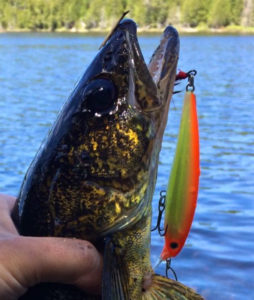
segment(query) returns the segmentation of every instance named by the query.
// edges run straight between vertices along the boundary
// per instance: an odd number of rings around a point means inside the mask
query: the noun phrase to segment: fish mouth
[[[137,27],[135,22],[130,19],[125,19],[119,23],[88,69],[82,81],[86,83],[96,78],[106,78],[113,79],[118,87],[120,85],[119,94],[120,97],[127,94],[127,100],[128,104],[137,109],[144,112],[153,112],[162,109],[170,101],[173,91],[177,61],[179,52],[179,40],[177,31],[173,27],[169,26],[164,31],[159,45],[155,51],[148,65],[146,64],[141,50],[139,44],[137,36]],[[125,89],[121,88],[125,84]],[[121,76],[114,75],[119,73]]]
[[[167,94],[168,90],[172,92],[172,85],[174,85],[174,81],[176,69],[177,64],[179,55],[179,39],[178,34],[174,27],[168,26],[164,31],[159,45],[155,51],[149,63],[148,68],[151,75],[157,87],[160,98],[162,103],[163,103],[171,98],[172,94]]]
[[[176,69],[179,53],[179,39],[178,34],[174,27],[169,26],[165,29],[161,38],[160,43],[154,52],[148,65],[146,65],[137,37],[137,27],[135,22],[129,19],[125,19],[117,26],[111,38],[108,43],[113,45],[115,41],[119,41],[119,37],[123,37],[128,45],[130,74],[129,78],[133,78],[137,82],[129,81],[129,88],[132,93],[128,99],[128,103],[145,111],[154,111],[159,109],[169,102],[172,96],[175,78]],[[146,95],[146,99],[142,98],[142,95]],[[133,92],[136,84],[136,90]],[[134,93],[136,97],[133,97]]]

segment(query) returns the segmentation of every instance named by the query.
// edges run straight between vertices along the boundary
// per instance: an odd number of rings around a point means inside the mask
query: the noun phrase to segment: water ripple
[[[173,259],[173,266],[177,272],[180,281],[195,288],[209,300],[222,300],[249,299],[253,292],[253,286],[251,277],[254,273],[254,240],[253,236],[254,226],[254,187],[253,183],[254,173],[254,125],[253,121],[254,109],[254,90],[250,67],[254,65],[254,36],[187,36],[181,38],[181,49],[179,67],[184,70],[197,69],[196,88],[200,130],[201,158],[201,173],[198,205],[192,228],[185,247],[177,258]],[[93,37],[81,35],[23,33],[25,34],[0,34],[0,132],[0,186],[1,192],[17,194],[25,172],[61,107],[90,61],[94,57],[103,38],[99,36]],[[174,95],[160,157],[158,179],[153,203],[154,207],[153,224],[156,220],[156,213],[159,191],[166,188],[175,149],[183,98],[183,93]],[[140,39],[145,58],[148,60],[158,43],[160,37],[142,36]],[[151,250],[153,263],[158,259],[163,245],[163,239],[153,232]],[[166,266],[162,265],[156,271],[164,274]],[[184,90],[186,83],[182,83],[179,88]]]

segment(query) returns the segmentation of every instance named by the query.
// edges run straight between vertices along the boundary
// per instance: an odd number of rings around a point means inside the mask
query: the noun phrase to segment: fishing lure
[[[196,106],[196,98],[194,92],[194,76],[196,75],[196,71],[189,71],[188,76],[189,82],[186,88],[179,133],[175,156],[166,194],[165,203],[164,237],[165,241],[161,256],[161,260],[167,260],[178,255],[184,245],[190,230],[194,215],[197,201],[200,171],[199,144],[199,139],[198,122]]]

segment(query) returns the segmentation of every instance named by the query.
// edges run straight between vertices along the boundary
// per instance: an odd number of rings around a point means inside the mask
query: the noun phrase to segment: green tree
[[[212,4],[210,13],[209,18],[209,25],[212,27],[217,27],[226,26],[230,24],[232,19],[231,10],[231,1],[229,0],[222,0],[224,1],[219,0],[215,0]]]
[[[231,13],[232,17],[231,22],[237,25],[240,25],[241,21],[242,11],[243,13],[243,7],[244,5],[243,0],[231,0]]]
[[[191,26],[191,27],[195,27],[201,23],[207,23],[207,18],[210,5],[210,1],[208,0],[185,0],[182,7],[182,22]]]
[[[173,24],[177,25],[181,24],[181,8],[183,1],[184,0],[175,0],[171,1],[168,1],[167,19],[167,24]]]
[[[147,24],[148,7],[147,5],[149,1],[149,0],[146,1],[142,0],[134,0],[136,1],[131,0],[127,0],[126,4],[126,8],[131,11],[130,12],[129,17],[134,19],[139,26],[146,26]]]
[[[104,0],[94,0],[89,3],[87,10],[85,14],[85,19],[86,27],[89,29],[94,27],[98,27],[100,24],[101,20],[105,19],[105,15]]]
[[[154,0],[150,0],[147,4],[146,15],[146,19],[145,17],[146,23],[146,24],[150,24],[150,26],[155,27],[164,27],[166,23],[168,15],[169,3],[168,1]]]
[[[6,29],[9,28],[15,28],[16,26],[16,13],[15,2],[10,1],[9,3],[7,0],[1,0],[1,4],[0,5],[1,9],[0,14],[0,18],[1,26]]]
[[[112,27],[116,21],[121,16],[124,11],[125,10],[123,1],[121,0],[106,0],[104,1],[105,11],[105,15],[107,27]]]
[[[116,20],[126,9],[130,10],[129,17],[134,19],[140,27],[163,27],[168,24],[183,24],[195,27],[202,23],[207,23],[212,27],[226,26],[230,24],[241,24],[247,26],[254,25],[254,7],[253,0],[163,0],[92,0],[94,1],[86,0],[0,0],[0,27],[10,29],[26,28],[33,30],[43,29],[52,30],[63,28],[69,29],[74,27],[78,28],[82,27],[91,28],[99,27],[103,29],[111,27]]]

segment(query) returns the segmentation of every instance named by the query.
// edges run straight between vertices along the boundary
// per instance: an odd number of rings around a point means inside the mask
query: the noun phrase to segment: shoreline
[[[225,35],[229,34],[242,35],[254,35],[254,27],[230,26],[226,27],[218,28],[199,27],[192,28],[190,27],[174,26],[180,34],[193,35],[198,35],[202,34],[211,35]],[[0,28],[0,34],[9,33],[64,33],[91,34],[106,34],[110,32],[111,28],[101,28],[85,29],[75,28],[69,29],[63,28],[59,28],[53,31],[46,29],[38,30],[22,29],[18,28],[10,29],[4,29]],[[161,34],[164,30],[164,28],[148,28],[142,27],[144,28],[137,28],[137,32],[142,35],[143,34]]]

